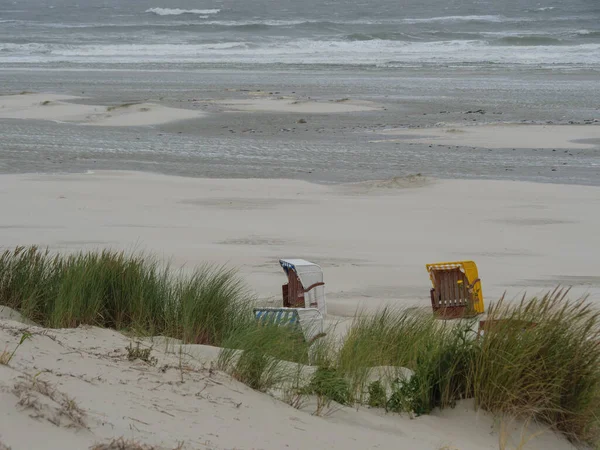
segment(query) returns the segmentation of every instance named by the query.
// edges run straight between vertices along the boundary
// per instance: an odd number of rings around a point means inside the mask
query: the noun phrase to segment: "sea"
[[[600,69],[600,0],[248,0],[0,0],[0,66],[49,64],[58,66],[125,65],[226,66],[257,65],[314,67],[356,67],[378,69],[414,67],[472,67],[509,66],[563,69]]]
[[[439,178],[481,178],[600,185],[600,141],[585,149],[502,149],[443,147],[398,142],[380,143],[372,131],[383,128],[433,126],[443,122],[476,124],[483,122],[600,124],[600,0],[0,0],[0,95],[27,92],[54,92],[86,97],[78,101],[105,105],[149,101],[215,112],[210,100],[244,96],[253,91],[324,101],[349,98],[376,102],[385,108],[370,113],[304,117],[304,127],[293,114],[211,114],[195,123],[166,125],[142,129],[90,127],[44,121],[0,120],[0,173],[65,172],[124,169],[200,177],[246,177],[295,178],[318,182],[335,183],[390,178],[418,173]]]

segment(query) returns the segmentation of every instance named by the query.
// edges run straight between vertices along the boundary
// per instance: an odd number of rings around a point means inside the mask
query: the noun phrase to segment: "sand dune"
[[[0,319],[0,345],[12,350],[25,330],[33,334],[18,350],[8,366],[0,364],[0,442],[14,450],[57,448],[64,450],[80,450],[121,438],[163,448],[264,450],[345,448],[355,450],[405,448],[420,450],[458,449],[465,450],[498,449],[499,424],[485,412],[476,413],[470,403],[461,403],[455,409],[413,419],[375,409],[333,406],[321,417],[315,416],[310,404],[300,411],[265,394],[259,393],[211,368],[218,349],[193,345],[183,346],[181,358],[178,343],[167,344],[158,338],[153,346],[152,356],[158,358],[154,365],[138,360],[128,361],[126,348],[133,340],[116,332],[92,327],[58,330],[47,330]],[[526,429],[518,422],[508,422],[513,442],[519,442],[521,435],[531,439],[527,449],[551,450],[574,449],[565,439],[544,428],[532,426]]]
[[[600,126],[588,125],[545,125],[511,124],[478,125],[466,126],[459,124],[447,124],[442,127],[411,129],[391,129],[376,133],[388,136],[397,136],[398,141],[433,144],[491,148],[571,148],[575,149],[597,147],[600,142]],[[374,142],[389,142],[389,140],[377,140]],[[584,140],[595,140],[588,142]]]
[[[0,96],[0,118],[40,120],[45,120],[59,122],[70,122],[84,125],[105,126],[148,126],[202,117],[205,113],[184,109],[173,108],[151,103],[127,103],[108,106],[91,105],[71,102],[82,98],[72,96],[48,94],[23,94],[15,95]]]

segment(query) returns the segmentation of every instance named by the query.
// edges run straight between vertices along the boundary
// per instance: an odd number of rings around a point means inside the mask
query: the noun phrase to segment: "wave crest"
[[[168,8],[151,8],[145,11],[147,13],[152,13],[161,16],[174,16],[186,14],[204,15],[217,14],[222,10],[218,9],[193,9],[189,10],[174,8],[176,9]]]

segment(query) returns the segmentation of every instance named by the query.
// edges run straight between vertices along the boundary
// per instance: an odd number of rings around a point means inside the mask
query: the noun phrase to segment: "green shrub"
[[[307,393],[316,395],[336,402],[343,405],[351,404],[352,399],[348,382],[343,376],[339,374],[337,370],[333,368],[319,367],[314,374],[307,388]]]
[[[240,381],[257,390],[264,391],[283,384],[293,379],[298,374],[297,365],[308,363],[308,347],[304,340],[300,330],[270,324],[260,325],[255,322],[250,322],[246,326],[235,329],[223,343],[224,348],[220,352],[217,364],[218,368],[227,372]]]
[[[387,404],[386,391],[382,384],[380,380],[376,380],[369,385],[368,390],[369,397],[368,398],[368,402],[369,406],[377,408],[387,408]]]
[[[410,413],[414,413],[418,415],[423,414],[427,412],[419,400],[419,384],[417,378],[414,377],[409,380],[396,379],[392,384],[392,392],[389,399],[386,404],[386,409],[393,412],[400,413],[405,412]]]

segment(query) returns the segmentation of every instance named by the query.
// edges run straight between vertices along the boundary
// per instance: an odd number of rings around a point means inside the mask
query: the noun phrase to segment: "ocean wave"
[[[206,15],[217,14],[222,10],[218,9],[192,9],[190,10],[174,8],[176,9],[166,8],[151,8],[145,11],[147,13],[152,13],[161,16],[176,16],[185,14]]]
[[[531,21],[528,19],[523,17],[517,18],[510,18],[498,15],[468,15],[466,16],[445,16],[425,18],[407,18],[402,20],[402,22],[407,24],[430,23],[445,23],[468,22],[487,22],[492,23],[515,22]]]
[[[127,64],[140,63],[227,63],[244,64],[351,65],[356,66],[367,65],[384,67],[405,64],[498,64],[543,66],[578,65],[589,67],[600,67],[600,44],[529,46],[490,45],[486,40],[461,41],[419,42],[374,40],[362,41],[300,39],[293,41],[274,40],[267,43],[252,43],[240,41],[198,44],[127,44],[93,45],[25,44],[0,44],[0,62],[50,62]]]
[[[589,38],[595,38],[600,37],[600,30],[579,30],[575,33],[577,37]]]
[[[372,33],[355,33],[345,36],[344,39],[350,41],[369,41],[373,40],[396,41],[413,41],[424,40],[422,38],[412,35],[406,33],[398,32],[376,32]]]
[[[561,39],[551,37],[547,36],[535,35],[530,35],[520,36],[506,36],[498,39],[497,43],[501,45],[528,46],[539,46],[556,45],[560,45],[564,43]]]

